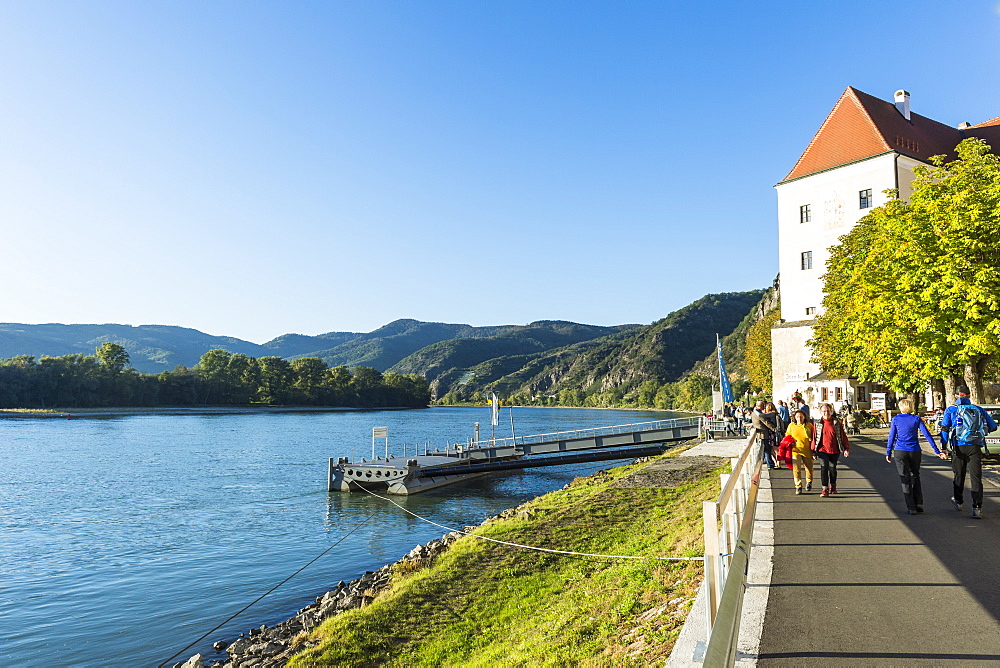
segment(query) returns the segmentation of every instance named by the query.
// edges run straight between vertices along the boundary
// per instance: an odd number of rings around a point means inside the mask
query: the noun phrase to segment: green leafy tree
[[[110,342],[105,342],[96,349],[96,356],[100,363],[113,374],[120,374],[122,371],[130,366],[130,357],[128,352],[122,345]]]
[[[824,280],[824,312],[818,319],[813,340],[814,358],[830,372],[883,383],[899,392],[909,392],[933,379],[962,377],[971,388],[973,401],[984,401],[982,380],[988,364],[1000,351],[1000,191],[1000,160],[982,139],[966,139],[955,149],[959,158],[948,163],[943,155],[932,158],[933,166],[917,168],[909,203],[895,198],[868,215],[832,249]]]
[[[776,308],[770,311],[762,318],[752,325],[747,335],[744,356],[744,368],[751,384],[770,395],[773,387],[772,368],[772,349],[771,328],[778,318],[780,309]]]
[[[283,404],[290,403],[291,395],[291,387],[294,376],[291,365],[288,361],[276,356],[265,356],[257,359],[260,376],[260,383],[257,395],[258,400],[267,404]]]

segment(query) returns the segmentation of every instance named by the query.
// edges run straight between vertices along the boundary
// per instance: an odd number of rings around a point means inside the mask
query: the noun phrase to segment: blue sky
[[[929,2],[552,2],[529,1],[196,2],[0,2],[0,322],[175,324],[261,342],[286,332],[367,331],[400,317],[480,325],[562,319],[594,324],[649,323],[707,293],[765,288],[777,274],[774,184],[788,172],[846,85],[887,100],[898,87],[911,91],[913,111],[952,125],[1000,116],[1000,5],[997,1]]]

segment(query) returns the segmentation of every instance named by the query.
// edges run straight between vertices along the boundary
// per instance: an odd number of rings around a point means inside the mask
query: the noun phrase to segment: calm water
[[[484,438],[489,436],[489,408],[431,408],[432,410],[191,416],[142,416],[78,419],[0,419],[0,666],[158,665],[307,563],[351,531],[357,529],[312,566],[173,661],[201,652],[210,655],[213,640],[231,640],[249,628],[284,620],[341,580],[351,580],[444,533],[371,496],[325,492],[328,456],[370,457],[372,426],[388,426],[391,454],[402,455],[402,444],[460,442],[472,436],[472,423],[479,420]],[[509,472],[395,500],[415,512],[452,527],[468,525],[611,464],[600,462]],[[660,412],[514,408],[516,432],[527,434],[664,419],[671,416]],[[510,435],[506,410],[497,437]]]

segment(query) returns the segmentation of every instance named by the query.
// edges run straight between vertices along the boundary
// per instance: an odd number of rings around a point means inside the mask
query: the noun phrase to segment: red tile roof
[[[982,137],[1000,150],[1000,116],[963,131],[911,112],[911,117],[908,122],[892,103],[882,100],[848,86],[796,164],[783,181],[787,181],[859,160],[892,151],[927,162],[932,155],[952,154],[956,145],[967,136]]]

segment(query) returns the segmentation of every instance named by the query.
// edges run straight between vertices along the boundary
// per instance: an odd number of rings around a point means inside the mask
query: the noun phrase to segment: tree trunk
[[[970,390],[970,400],[975,404],[985,403],[985,396],[983,384],[983,374],[988,360],[988,356],[980,356],[970,359],[969,363],[964,366],[964,379]]]
[[[955,397],[956,393],[956,387],[966,382],[965,381],[960,372],[960,368],[953,368],[950,374],[943,379],[945,390],[945,406],[950,405]]]
[[[934,379],[930,382],[932,393],[932,406],[928,407],[931,410],[935,410],[939,407],[943,409],[947,406],[944,379]]]

